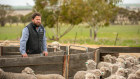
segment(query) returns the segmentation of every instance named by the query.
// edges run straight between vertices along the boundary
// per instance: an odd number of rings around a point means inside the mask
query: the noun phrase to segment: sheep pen
[[[25,67],[29,67],[33,69],[35,72],[35,74],[59,74],[63,76],[67,79],[66,77],[68,76],[69,79],[73,79],[73,78],[77,71],[85,71],[87,70],[85,62],[90,59],[96,61],[98,65],[99,61],[102,61],[103,57],[101,54],[104,53],[110,54],[113,57],[110,59],[112,60],[105,60],[108,62],[112,62],[110,63],[115,64],[115,63],[117,60],[114,60],[119,57],[119,56],[120,55],[116,54],[118,56],[113,55],[111,51],[103,52],[102,47],[97,49],[101,51],[98,51],[94,48],[88,48],[88,53],[87,50],[73,49],[71,48],[69,51],[69,53],[71,54],[67,55],[67,46],[60,46],[60,49],[64,51],[60,51],[58,50],[54,52],[54,49],[48,47],[49,54],[47,57],[39,55],[40,54],[35,55],[31,55],[27,58],[22,58],[18,50],[19,50],[19,47],[17,46],[1,46],[0,49],[0,55],[1,53],[0,60],[0,68],[1,68],[6,72],[20,73]],[[102,72],[106,72],[106,71],[110,73],[110,74],[115,73],[117,69],[118,65],[111,65],[112,69],[116,69],[116,70],[110,70],[107,68],[101,68],[102,70]],[[129,52],[136,52],[134,53],[140,52],[140,50],[135,49],[134,51],[132,50]],[[86,74],[87,76],[91,75],[92,77],[93,75],[96,76],[94,74]],[[130,63],[129,61],[134,62],[130,60],[132,58],[126,60]],[[120,67],[121,66],[124,64],[120,63]],[[96,54],[99,52],[100,52],[100,55]],[[117,53],[121,52],[120,51],[116,51]],[[122,51],[125,52],[126,49]],[[100,60],[97,62],[98,58]],[[120,60],[118,58],[118,61],[122,61]],[[68,55],[69,57],[69,62],[68,59]],[[134,69],[136,68],[138,67],[134,67]],[[130,66],[127,67],[131,67],[131,64]],[[106,48],[109,49],[109,48],[110,47]],[[115,50],[113,50],[114,53]],[[138,63],[133,63],[136,64]],[[132,72],[134,71],[129,71]],[[105,73],[100,73],[103,74]],[[105,75],[104,77],[106,77]],[[14,64],[11,64],[12,63]],[[86,79],[86,76],[85,77]]]

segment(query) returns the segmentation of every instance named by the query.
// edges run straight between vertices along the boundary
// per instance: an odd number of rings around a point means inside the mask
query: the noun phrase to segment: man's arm
[[[27,27],[25,27],[22,32],[22,36],[20,40],[20,51],[23,57],[28,57],[27,53],[26,52],[26,44],[29,37],[29,31]]]
[[[46,32],[44,28],[44,32],[43,41],[43,55],[44,53],[46,57],[48,54],[46,42],[47,38],[46,40]]]

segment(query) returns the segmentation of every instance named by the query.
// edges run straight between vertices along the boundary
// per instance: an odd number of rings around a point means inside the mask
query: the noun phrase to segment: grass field
[[[107,27],[103,27],[98,29],[98,35],[97,33],[98,41],[94,41],[93,39],[90,39],[89,34],[89,29],[86,24],[82,24],[75,26],[72,30],[58,41],[61,43],[74,43],[75,38],[76,34],[77,31],[76,43],[81,44],[104,45],[112,45],[112,46],[114,45],[117,33],[118,33],[118,38],[116,44],[118,46],[127,46],[136,47],[140,47],[140,25],[122,25],[124,26],[118,25],[111,25]],[[18,40],[16,39],[20,38],[22,30],[25,26],[23,24],[19,24],[18,26],[15,24],[14,24],[11,26],[8,24],[7,23],[5,27],[0,27],[0,40]],[[45,28],[47,32],[46,33],[47,38],[49,36],[51,37],[53,33],[51,29],[46,27],[47,28]],[[62,26],[61,27],[61,32],[63,32],[66,27],[68,26],[64,25]],[[53,42],[49,40],[48,40],[48,42]]]

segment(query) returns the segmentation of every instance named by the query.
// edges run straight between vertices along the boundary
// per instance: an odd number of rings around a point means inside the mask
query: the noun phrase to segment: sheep
[[[137,79],[140,79],[140,69],[135,72],[136,76]]]
[[[125,77],[116,75],[112,75],[109,77],[104,79],[127,79]]]
[[[74,79],[85,79],[87,77],[85,77],[87,73],[89,73],[93,74],[95,79],[100,79],[101,75],[101,71],[99,69],[95,69],[93,70],[81,71],[76,72],[75,76],[74,74]]]
[[[136,79],[136,74],[129,74],[128,78],[126,79]]]
[[[111,56],[112,55],[108,54],[104,56],[103,55],[104,62],[111,62]]]
[[[117,64],[113,64],[109,67],[111,68],[110,72],[111,70],[111,75],[115,74],[117,71],[119,67],[119,65]]]
[[[110,68],[110,64],[111,65],[113,64],[106,62],[100,62],[99,64],[98,62],[97,68],[100,69],[102,67],[106,67]]]
[[[123,58],[118,58],[117,57],[116,62],[124,62],[126,60]]]
[[[139,63],[137,58],[133,56],[132,58],[132,56],[125,59],[127,60],[134,64],[135,65],[139,64]]]
[[[95,75],[91,73],[86,73],[85,78],[86,79],[95,79]]]
[[[105,67],[101,67],[100,69],[102,77],[102,78],[106,78],[110,76],[111,74],[111,72],[109,68]]]
[[[116,63],[116,57],[114,56],[112,56],[108,54],[109,55],[103,56],[104,60],[104,62],[115,63]]]
[[[0,79],[37,79],[35,76],[27,74],[21,73],[16,73],[8,72],[4,72],[1,68],[0,70]]]
[[[100,79],[101,75],[101,71],[99,69],[96,69],[92,70],[88,70],[87,72],[94,74],[95,78],[96,79]]]
[[[1,45],[4,46],[9,46],[10,42],[9,40],[6,40],[2,42]]]
[[[126,79],[140,79],[140,69],[138,70],[134,73],[129,74],[128,78]]]
[[[58,49],[60,50],[60,43],[56,41],[55,41],[51,43],[51,45],[54,49],[54,51],[55,53],[57,48]]]
[[[121,55],[117,58],[121,58],[125,60],[127,58],[132,56],[129,55]]]
[[[91,60],[87,60],[86,64],[87,70],[92,70],[96,69],[96,64],[97,66],[96,62],[90,59]]]
[[[74,75],[74,79],[85,79],[85,75],[87,74],[87,71],[80,71],[76,72],[76,74]]]
[[[96,62],[90,59],[85,62],[87,69],[87,71],[79,71],[74,75],[74,79],[85,79],[85,75],[88,73],[91,73],[95,68],[96,70]]]
[[[47,74],[43,75],[41,74],[37,74],[35,75],[33,70],[29,67],[26,67],[23,71],[22,69],[22,73],[30,74],[34,76],[38,79],[66,79],[64,77],[58,74]]]
[[[46,75],[39,74],[35,75],[37,79],[66,79],[64,77],[58,74],[48,74]]]
[[[119,68],[116,73],[116,75],[126,77],[128,72],[127,71],[127,70],[123,68]]]
[[[23,70],[22,70],[21,74],[22,73],[28,74],[35,75],[33,70],[29,67],[27,67]]]

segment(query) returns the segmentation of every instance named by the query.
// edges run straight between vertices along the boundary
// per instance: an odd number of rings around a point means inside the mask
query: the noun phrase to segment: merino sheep
[[[95,78],[96,79],[100,79],[102,73],[101,72],[99,69],[96,69],[92,70],[88,70],[87,72],[94,74]]]
[[[100,69],[102,77],[102,78],[106,78],[110,76],[111,74],[111,72],[109,68],[105,67],[101,67]]]
[[[27,74],[21,73],[16,73],[8,72],[4,72],[1,68],[0,70],[0,79],[37,79],[35,76]]]
[[[34,76],[38,79],[66,79],[64,77],[58,74],[44,74],[46,75],[42,74],[37,74],[35,75],[33,70],[31,68],[27,67],[23,70],[22,69],[22,73],[30,74]]]
[[[31,74],[31,75],[35,75],[33,70],[29,67],[26,67],[23,71],[22,69],[22,73]]]
[[[111,70],[111,75],[115,74],[117,71],[119,67],[119,65],[117,64],[113,64],[110,66]]]
[[[54,49],[54,51],[55,53],[58,48],[60,51],[60,43],[56,41],[55,41],[51,43],[51,45]]]
[[[113,64],[106,62],[100,62],[99,64],[98,62],[97,68],[100,69],[102,67],[106,67],[111,68],[109,67]]]
[[[127,70],[123,68],[119,68],[116,73],[116,75],[126,77],[127,75]]]
[[[136,78],[139,79],[140,79],[140,69],[138,70],[137,70],[135,74],[136,74]]]
[[[110,56],[112,55],[108,54],[104,56],[103,55],[104,61],[104,62],[115,63],[116,63],[116,57],[114,56]]]
[[[56,74],[48,74],[46,75],[39,74],[35,75],[37,79],[65,79],[62,75]]]
[[[10,42],[9,40],[6,40],[2,42],[1,45],[4,46],[9,46]]]
[[[74,75],[74,79],[85,79],[85,75],[87,74],[87,71],[80,71],[76,72],[76,74]]]
[[[86,79],[95,79],[95,75],[91,73],[86,73],[85,78]]]
[[[91,60],[87,60],[86,64],[87,70],[92,70],[96,69],[96,62],[90,59]]]
[[[127,79],[125,77],[116,75],[112,75],[109,77],[104,79]]]
[[[136,79],[136,74],[129,74],[128,78],[126,79]]]

